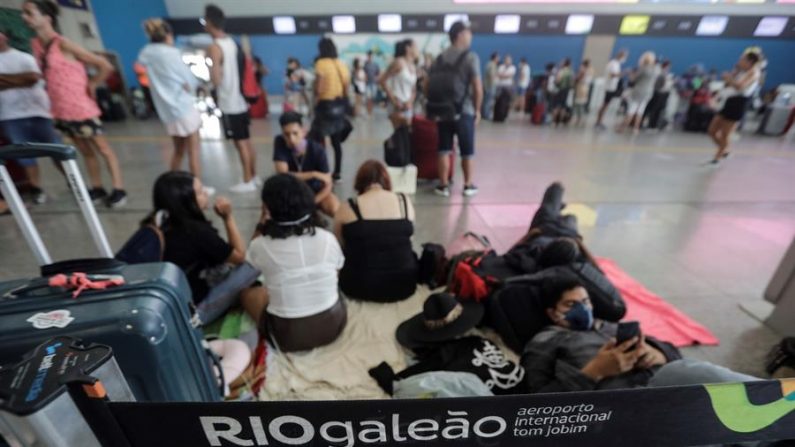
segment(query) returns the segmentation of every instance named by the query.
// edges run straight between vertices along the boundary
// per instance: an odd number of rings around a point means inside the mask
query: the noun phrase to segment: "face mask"
[[[594,320],[592,310],[591,308],[586,306],[581,302],[576,302],[569,311],[564,314],[564,319],[570,324],[570,329],[582,331],[589,330],[593,325]]]

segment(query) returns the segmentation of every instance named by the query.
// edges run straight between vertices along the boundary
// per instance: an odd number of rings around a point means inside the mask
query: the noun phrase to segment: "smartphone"
[[[618,323],[617,331],[616,336],[616,340],[617,346],[635,337],[639,337],[641,333],[640,330],[640,326],[639,322],[635,321],[629,321],[627,322],[622,322]],[[630,350],[634,349],[638,346],[636,344],[627,349]]]

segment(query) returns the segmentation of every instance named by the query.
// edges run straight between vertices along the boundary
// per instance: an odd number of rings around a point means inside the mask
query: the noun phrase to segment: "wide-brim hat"
[[[461,302],[454,296],[448,293],[437,293],[429,296],[424,303],[422,312],[400,324],[396,331],[396,338],[404,346],[408,348],[414,348],[451,340],[465,333],[476,326],[484,316],[484,308],[482,304],[472,301]]]

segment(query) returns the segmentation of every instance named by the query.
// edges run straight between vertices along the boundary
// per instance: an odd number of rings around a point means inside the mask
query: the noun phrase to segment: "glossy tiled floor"
[[[734,156],[717,169],[700,166],[712,156],[713,148],[705,135],[670,132],[633,136],[584,129],[536,127],[515,116],[504,124],[482,123],[477,132],[477,181],[482,193],[468,200],[460,196],[461,179],[457,176],[452,198],[439,198],[430,193],[431,184],[422,185],[414,199],[417,210],[416,246],[426,241],[447,242],[466,229],[488,234],[499,250],[507,249],[524,231],[547,184],[558,179],[567,186],[566,202],[579,217],[587,243],[597,255],[613,258],[630,274],[715,332],[722,341],[719,347],[688,348],[685,354],[723,364],[744,372],[761,374],[761,358],[779,337],[743,311],[738,305],[761,300],[763,290],[795,231],[795,147],[791,140],[745,134],[735,143]],[[124,242],[150,207],[150,184],[166,168],[171,145],[158,121],[108,124],[107,132],[121,159],[131,199],[124,211],[101,211],[101,217],[114,249]],[[46,189],[55,197],[49,204],[32,208],[34,216],[55,259],[92,255],[92,246],[60,177],[48,163],[44,165]],[[381,110],[374,117],[357,119],[356,128],[345,148],[343,183],[336,190],[344,198],[351,194],[353,173],[362,160],[381,157],[381,143],[391,131]],[[36,265],[11,217],[0,217],[0,280],[36,274]],[[228,142],[205,141],[202,148],[206,182],[223,194],[241,175],[237,157]],[[258,168],[263,178],[273,172],[270,161],[272,137],[278,130],[275,120],[258,120],[253,127],[254,143],[259,155]],[[245,234],[251,233],[259,211],[258,195],[232,196],[238,220]]]

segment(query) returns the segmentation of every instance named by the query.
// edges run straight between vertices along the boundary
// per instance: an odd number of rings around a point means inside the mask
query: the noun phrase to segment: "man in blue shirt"
[[[273,160],[276,173],[289,173],[306,182],[315,194],[315,203],[323,213],[330,217],[334,216],[339,206],[339,201],[332,191],[333,182],[331,176],[325,148],[318,143],[306,138],[306,132],[303,126],[301,113],[291,111],[283,114],[279,121],[283,133],[274,138],[274,149]]]

